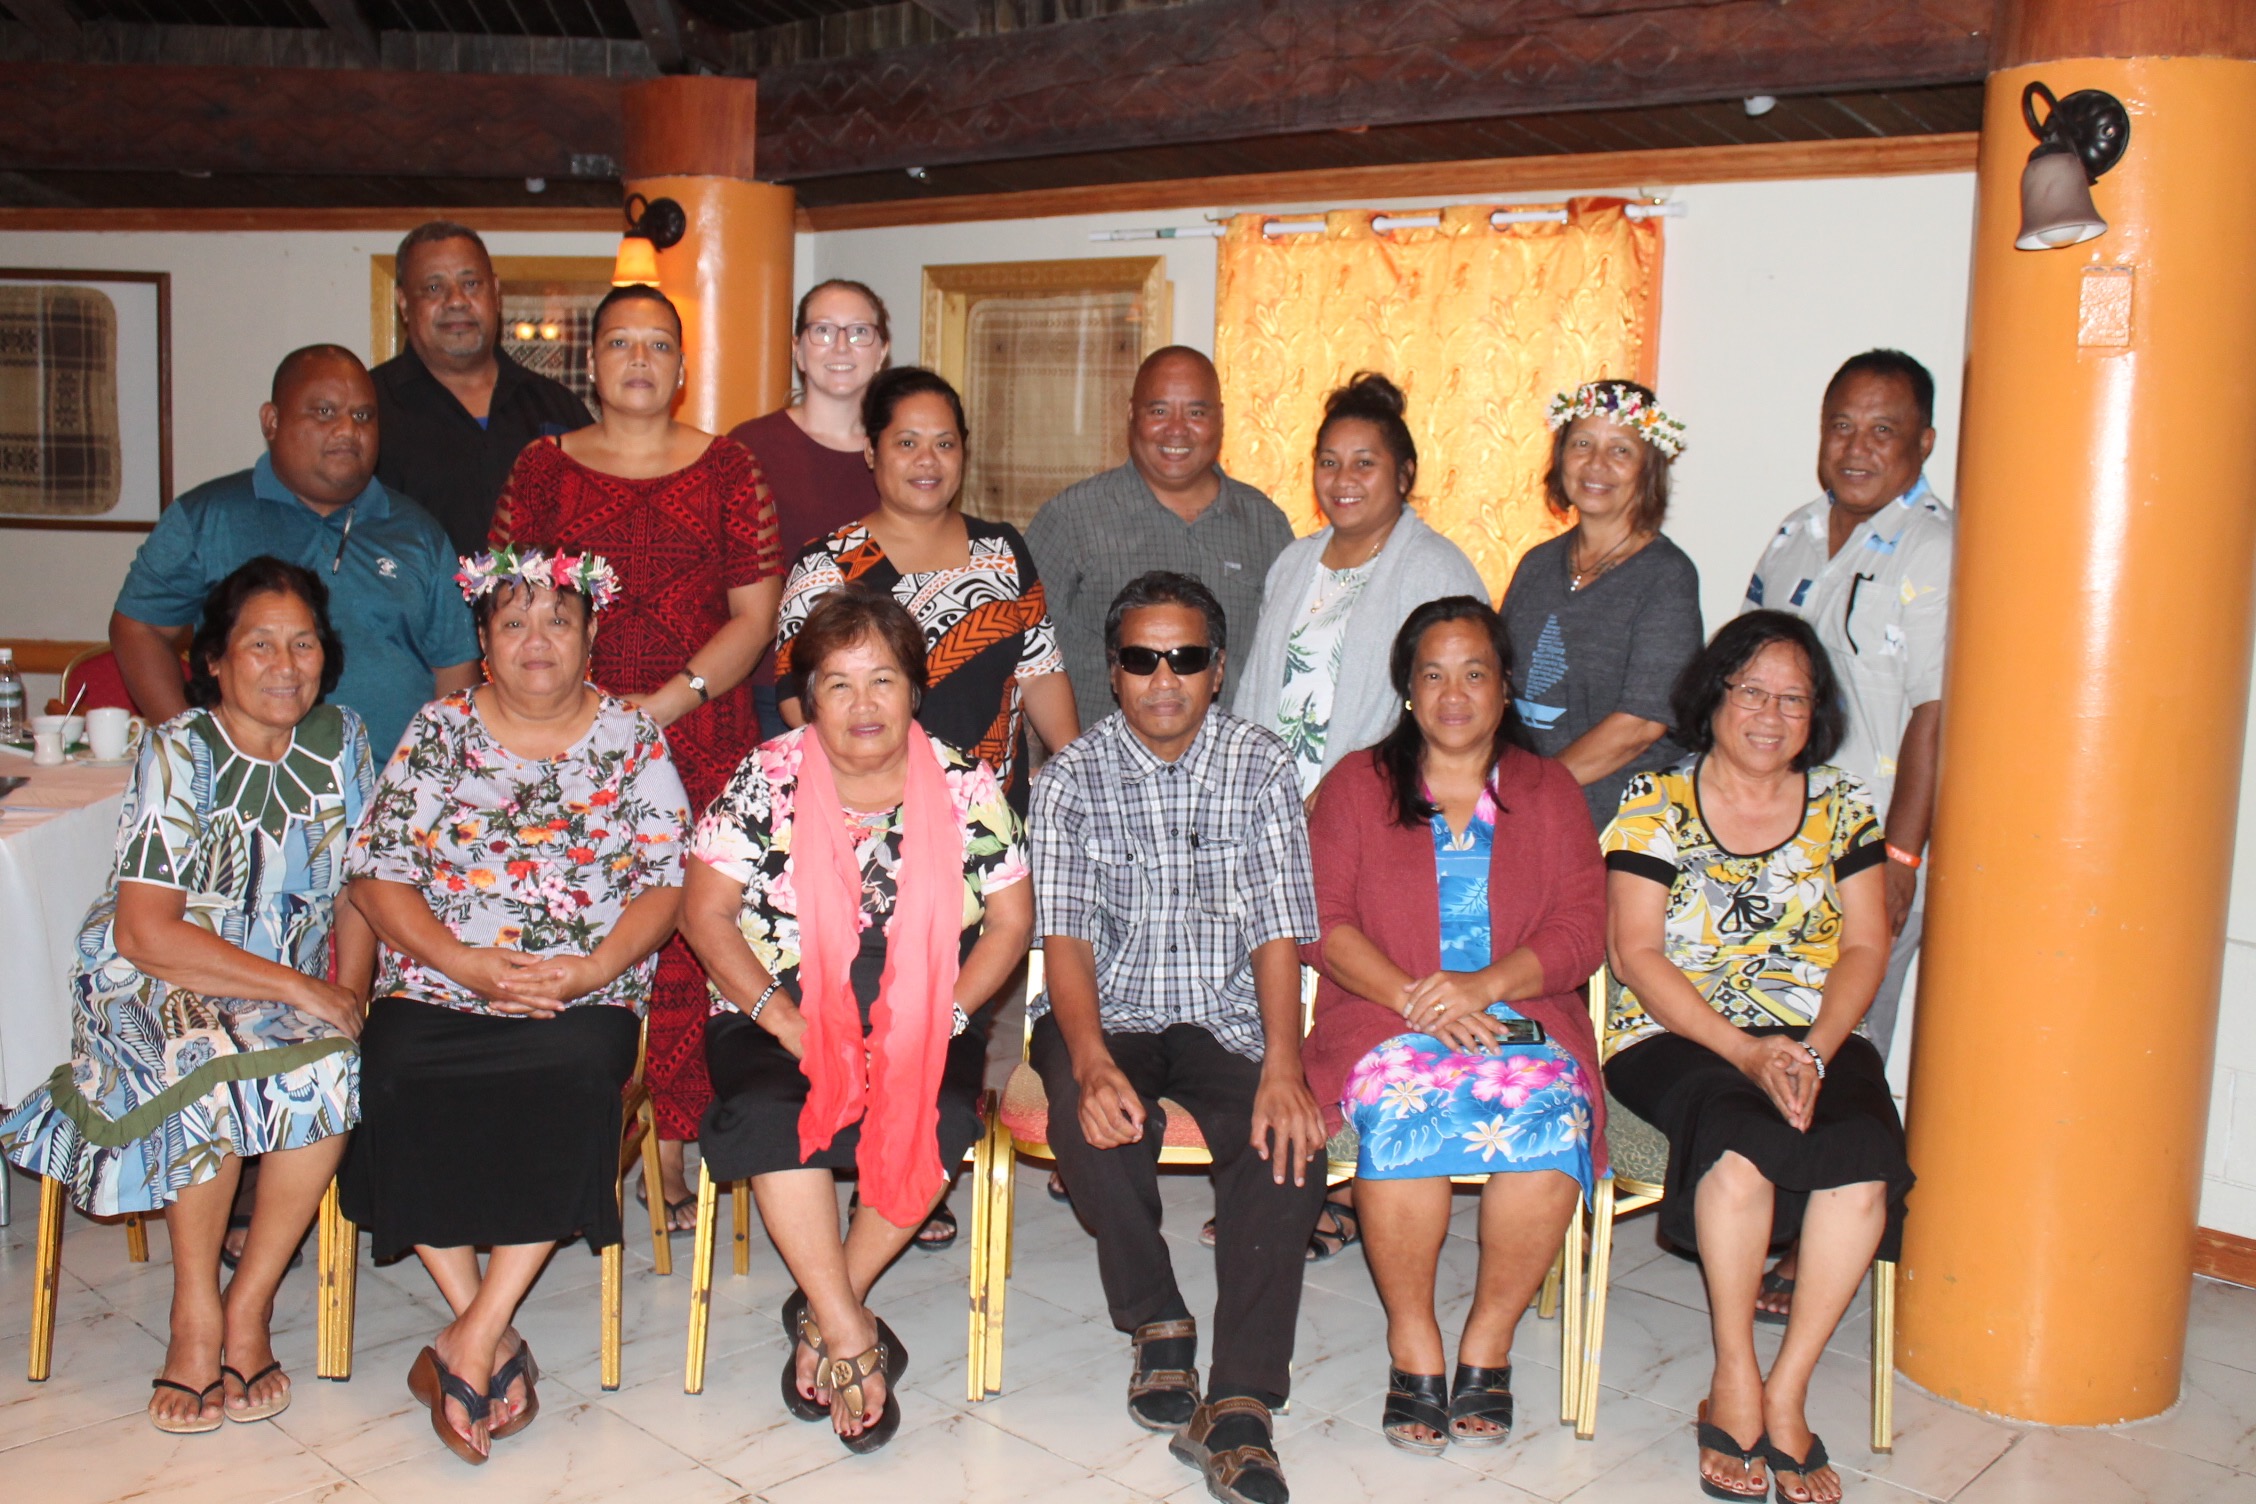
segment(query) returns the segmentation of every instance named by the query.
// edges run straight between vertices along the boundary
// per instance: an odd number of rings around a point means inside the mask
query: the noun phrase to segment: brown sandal
[[[461,1404],[473,1427],[487,1422],[491,1407],[487,1397],[448,1369],[431,1346],[423,1347],[408,1374],[408,1387],[415,1398],[429,1408],[433,1430],[454,1455],[473,1465],[484,1465],[489,1455],[478,1450],[471,1439],[451,1425],[445,1414],[445,1401],[450,1398]]]
[[[1240,1415],[1257,1420],[1265,1437],[1271,1434],[1272,1418],[1268,1407],[1256,1398],[1240,1395],[1198,1406],[1190,1422],[1170,1443],[1170,1454],[1180,1461],[1203,1472],[1210,1495],[1226,1504],[1263,1504],[1259,1497],[1241,1491],[1239,1485],[1250,1474],[1265,1474],[1275,1479],[1282,1489],[1284,1481],[1281,1465],[1271,1442],[1242,1444],[1217,1451],[1210,1448],[1209,1440],[1221,1422]]]
[[[831,1393],[834,1417],[842,1406],[857,1419],[867,1414],[865,1383],[873,1376],[886,1377],[886,1391],[879,1421],[852,1435],[839,1434],[845,1448],[858,1454],[868,1454],[883,1448],[900,1428],[901,1412],[892,1378],[887,1347],[882,1338],[876,1345],[853,1357],[828,1359],[824,1380]]]
[[[1199,1389],[1195,1368],[1146,1368],[1143,1354],[1148,1343],[1197,1338],[1196,1321],[1188,1318],[1148,1323],[1136,1328],[1132,1336],[1134,1364],[1128,1389],[1128,1412],[1136,1424],[1149,1431],[1173,1431],[1191,1419],[1197,1408]]]

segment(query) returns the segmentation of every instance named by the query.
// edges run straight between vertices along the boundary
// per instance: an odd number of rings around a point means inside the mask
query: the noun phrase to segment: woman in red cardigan
[[[1606,1171],[1596,1044],[1580,988],[1603,956],[1605,871],[1581,791],[1564,767],[1525,750],[1511,709],[1510,648],[1503,622],[1486,603],[1460,595],[1423,605],[1406,620],[1393,645],[1390,677],[1407,710],[1383,742],[1342,762],[1321,784],[1310,819],[1321,933],[1310,958],[1322,971],[1304,1063],[1315,1095],[1359,1130],[1357,1196],[1369,1264],[1387,1313],[1391,1371],[1382,1428],[1393,1445],[1424,1452],[1503,1443],[1512,1422],[1509,1355],[1518,1320],[1553,1259],[1576,1203]],[[1450,1175],[1485,1172],[1477,1290],[1447,1388],[1433,1291],[1451,1208]]]

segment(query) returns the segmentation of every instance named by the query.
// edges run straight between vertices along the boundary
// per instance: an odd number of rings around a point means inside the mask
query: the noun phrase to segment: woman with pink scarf
[[[1309,822],[1322,938],[1303,953],[1322,973],[1304,1058],[1311,1088],[1358,1132],[1357,1197],[1368,1261],[1387,1313],[1391,1371],[1381,1427],[1394,1446],[1427,1453],[1504,1442],[1514,1417],[1509,1356],[1518,1320],[1551,1263],[1576,1204],[1606,1170],[1595,1040],[1580,988],[1602,959],[1605,880],[1586,805],[1570,772],[1524,749],[1513,713],[1505,626],[1485,601],[1456,595],[1417,607],[1395,636],[1390,679],[1405,710],[1383,741],[1342,761],[1319,785]],[[1482,1174],[1479,1282],[1446,1382],[1434,1280],[1451,1213],[1451,1175]]]
[[[897,1388],[908,1361],[898,1338],[865,1304],[873,1283],[923,1225],[982,1126],[977,1111],[986,1044],[978,1014],[1028,950],[1034,911],[1020,829],[991,768],[926,735],[914,720],[927,677],[922,629],[891,598],[849,587],[816,605],[795,638],[795,665],[809,724],[754,749],[696,828],[681,925],[713,985],[706,1054],[716,1094],[700,1133],[707,1171],[720,1182],[749,1177],[766,1228],[798,1285],[782,1313],[791,1348],[780,1379],[785,1406],[802,1421],[827,1418],[850,1451],[875,1452],[899,1429]],[[833,1171],[858,1169],[860,1205],[840,1238]]]

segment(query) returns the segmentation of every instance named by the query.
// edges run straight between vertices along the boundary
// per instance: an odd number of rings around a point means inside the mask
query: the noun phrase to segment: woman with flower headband
[[[735,438],[714,436],[674,418],[672,408],[685,374],[679,311],[654,287],[613,288],[593,314],[589,366],[601,410],[594,425],[526,446],[496,506],[491,542],[604,554],[617,570],[623,591],[593,652],[593,683],[647,712],[663,730],[694,809],[705,808],[760,737],[784,729],[759,723],[748,678],[775,635],[782,577],[776,511],[758,462]],[[693,1204],[683,1172],[683,1152],[711,1096],[704,1064],[705,979],[685,943],[675,939],[663,950],[650,997],[646,1079],[655,1109],[664,1185],[641,1187],[643,1197],[662,1196],[674,1231],[694,1226]]]
[[[1688,556],[1659,531],[1667,509],[1671,468],[1684,449],[1685,426],[1658,407],[1653,392],[1638,383],[1606,379],[1554,396],[1548,413],[1553,437],[1544,490],[1550,508],[1576,525],[1523,556],[1500,608],[1517,652],[1511,668],[1517,711],[1536,751],[1562,761],[1582,786],[1594,827],[1602,830],[1614,814],[1624,785],[1634,772],[1666,766],[1682,753],[1668,738],[1670,687],[1703,642],[1697,569]]]
[[[602,557],[500,548],[465,562],[460,578],[479,631],[489,682],[424,706],[384,773],[346,863],[351,895],[380,940],[377,980],[362,1041],[362,1122],[343,1175],[344,1205],[383,1259],[415,1249],[454,1313],[407,1376],[442,1442],[472,1464],[535,1418],[537,1366],[510,1322],[554,1246],[583,1234],[598,1249],[622,1237],[615,1189],[622,1088],[631,1075],[660,946],[673,934],[680,901],[687,797],[655,718],[585,682],[599,613],[620,595],[616,574]]]

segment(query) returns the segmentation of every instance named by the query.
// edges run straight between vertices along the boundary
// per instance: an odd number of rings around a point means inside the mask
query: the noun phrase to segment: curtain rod
[[[1194,226],[1129,228],[1091,231],[1088,238],[1094,242],[1112,242],[1223,237],[1226,227],[1220,224]],[[1517,223],[1565,223],[1570,216],[1565,208],[1500,209],[1489,216],[1490,225],[1499,227]],[[1423,214],[1399,215],[1380,214],[1374,217],[1371,227],[1377,231],[1436,227],[1442,222],[1439,210]],[[1624,211],[1628,218],[1685,217],[1688,205],[1679,201],[1656,204],[1629,204]],[[1319,220],[1272,220],[1264,225],[1264,235],[1274,236],[1323,232],[1328,226]]]

